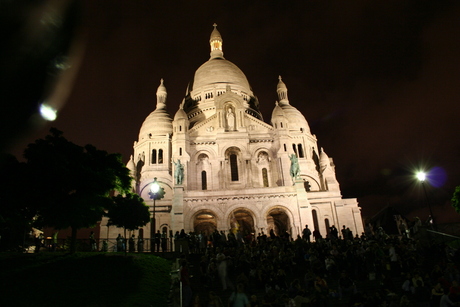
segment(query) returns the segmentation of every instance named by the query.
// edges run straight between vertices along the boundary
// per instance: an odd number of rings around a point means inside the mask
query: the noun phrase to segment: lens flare
[[[40,116],[41,114],[42,118],[48,121],[54,121],[57,117],[57,110],[45,103],[42,103],[39,108]]]

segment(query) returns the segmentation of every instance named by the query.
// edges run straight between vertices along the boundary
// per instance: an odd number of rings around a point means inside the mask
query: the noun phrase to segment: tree
[[[460,186],[457,186],[455,189],[452,199],[451,198],[452,205],[458,214],[459,212],[460,214]]]
[[[132,179],[129,175],[129,171],[122,162],[120,154],[109,154],[105,151],[96,149],[92,144],[82,147],[71,142],[64,138],[61,131],[51,127],[49,135],[28,145],[24,153],[29,168],[31,172],[34,183],[31,188],[34,201],[38,204],[38,211],[36,223],[41,226],[47,226],[59,229],[71,228],[71,252],[75,252],[77,229],[92,227],[102,218],[106,208],[111,205],[110,192],[115,191],[122,193],[130,191]]]
[[[108,209],[108,211],[105,215],[109,218],[108,224],[109,226],[113,225],[115,226],[124,228],[124,237],[126,240],[126,230],[135,230],[147,224],[150,220],[149,207],[145,204],[143,199],[136,194],[126,193],[125,196],[119,195],[112,197],[112,203]]]
[[[1,243],[0,248],[3,250],[15,250],[18,248],[24,249],[27,244],[27,235],[31,229],[33,219],[37,212],[34,202],[30,202],[29,187],[31,183],[26,164],[18,161],[13,155],[5,154],[0,154],[0,176],[2,184],[0,186],[0,229]]]

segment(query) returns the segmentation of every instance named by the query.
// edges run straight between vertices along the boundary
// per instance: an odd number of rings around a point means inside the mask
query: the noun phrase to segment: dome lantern
[[[167,94],[166,88],[164,85],[164,81],[162,78],[160,81],[160,85],[159,85],[156,93],[157,99],[157,108],[163,108],[166,106],[166,102]]]
[[[278,98],[280,102],[285,103],[289,103],[287,92],[287,87],[283,81],[282,80],[281,76],[279,76],[279,81],[277,87]]]
[[[213,24],[214,28],[214,29],[211,34],[209,44],[210,42],[211,51],[210,55],[211,59],[216,58],[223,58],[223,48],[222,50],[223,40],[219,32],[217,29],[217,24],[215,23]]]

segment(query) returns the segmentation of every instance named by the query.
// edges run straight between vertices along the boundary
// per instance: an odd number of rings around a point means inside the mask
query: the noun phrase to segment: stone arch
[[[244,172],[245,166],[244,168],[242,153],[241,149],[235,146],[233,146],[228,148],[225,152],[225,158],[228,163],[227,177],[229,182],[240,182],[243,177],[244,179]]]
[[[324,228],[322,226],[323,224],[323,217],[318,207],[312,205],[311,212],[313,223],[313,230],[317,229],[323,235],[325,234],[320,231]]]
[[[251,233],[255,233],[255,215],[250,209],[239,207],[234,209],[229,213],[228,217],[228,221],[227,226],[233,231],[238,230],[244,235]]]
[[[209,148],[205,150],[201,150],[197,151],[192,155],[191,160],[197,162],[198,162],[198,157],[202,154],[206,154],[211,160],[215,159],[216,155],[217,155],[215,151],[210,148]]]
[[[255,187],[269,187],[274,185],[275,181],[273,173],[273,158],[272,153],[267,147],[261,147],[253,151],[252,158],[251,179]]]
[[[287,209],[283,207],[278,206],[272,208],[268,210],[266,215],[267,229],[266,228],[267,235],[273,229],[276,235],[280,236],[286,232],[292,235],[292,222],[291,224],[292,217],[290,213]]]
[[[195,169],[194,173],[196,174],[195,182],[197,183],[195,188],[199,190],[203,190],[212,189],[212,167],[211,158],[207,152],[201,152],[196,155],[195,164]]]
[[[217,215],[211,210],[207,209],[203,209],[198,211],[193,215],[192,220],[192,227],[194,232],[200,234],[198,233],[203,233],[208,236],[214,232],[217,229],[218,219]]]
[[[320,191],[320,183],[315,179],[313,177],[301,174],[300,177],[303,181],[304,182],[304,186],[307,192],[314,191]]]
[[[139,193],[138,191],[139,196],[143,198],[146,201],[150,200],[151,202],[150,191],[150,187],[154,180],[153,178],[149,178],[142,182],[142,184],[139,188]],[[173,189],[171,185],[170,182],[165,181],[164,178],[157,178],[157,181],[160,186],[160,187],[164,189],[165,193],[164,199],[172,199]]]

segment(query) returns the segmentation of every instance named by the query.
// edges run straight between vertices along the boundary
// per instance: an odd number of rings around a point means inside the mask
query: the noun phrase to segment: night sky
[[[215,22],[222,36],[224,57],[238,66],[245,74],[259,102],[265,121],[269,122],[277,99],[276,88],[279,74],[287,86],[290,103],[304,114],[319,144],[334,161],[343,197],[357,197],[364,216],[368,218],[389,204],[410,218],[417,215],[424,219],[428,214],[427,199],[411,174],[417,169],[432,170],[427,186],[427,194],[437,222],[459,221],[460,217],[448,204],[455,186],[460,185],[460,170],[457,159],[460,155],[459,131],[460,73],[460,2],[440,0],[434,1],[413,0],[333,1],[316,0],[291,1],[83,1],[81,25],[75,39],[79,43],[84,42],[84,48],[77,49],[81,65],[73,64],[72,69],[77,72],[68,97],[56,121],[18,141],[12,150],[17,156],[32,140],[45,136],[51,126],[63,131],[66,138],[80,145],[92,144],[109,152],[120,152],[127,163],[143,120],[155,109],[157,88],[162,77],[168,92],[168,112],[173,117],[197,68],[209,59],[209,38]]]

